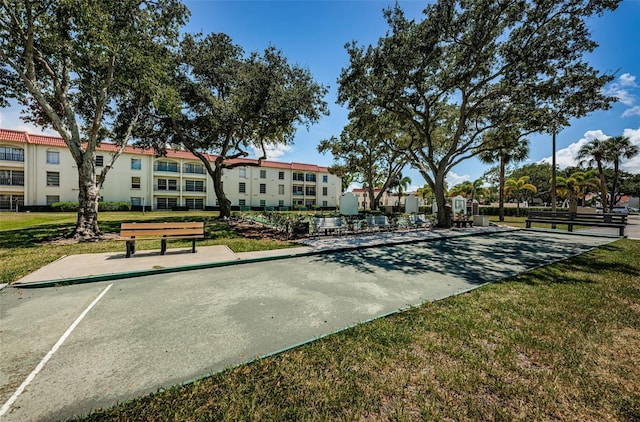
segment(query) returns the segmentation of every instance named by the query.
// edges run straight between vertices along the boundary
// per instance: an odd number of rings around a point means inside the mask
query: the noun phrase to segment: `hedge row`
[[[107,211],[131,211],[131,202],[99,202],[98,207],[98,212]],[[56,202],[51,205],[51,210],[55,212],[75,212],[78,210],[79,202],[69,201],[67,202]]]
[[[479,208],[480,215],[499,216],[499,207],[484,206]],[[529,211],[548,211],[552,210],[548,207],[521,207],[519,213],[520,216],[526,216]],[[518,209],[513,207],[504,207],[504,216],[517,216]],[[557,208],[558,212],[568,211],[568,208]]]

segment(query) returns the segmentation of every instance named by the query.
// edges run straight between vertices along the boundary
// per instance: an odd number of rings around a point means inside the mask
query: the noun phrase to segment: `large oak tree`
[[[97,212],[100,188],[112,166],[127,144],[144,108],[152,102],[157,94],[158,78],[164,74],[163,64],[167,46],[177,41],[179,29],[188,15],[187,9],[175,0],[0,0],[0,105],[7,105],[9,99],[16,99],[25,107],[26,119],[43,128],[53,128],[65,142],[77,166],[79,205],[75,236],[86,241],[100,235]],[[109,140],[119,147],[102,169],[97,182],[95,172],[95,152],[100,143]]]
[[[212,180],[220,209],[220,218],[230,217],[231,203],[224,191],[222,180],[223,170],[241,166],[260,165],[269,146],[287,145],[292,143],[299,125],[308,125],[316,122],[329,111],[323,99],[328,89],[314,81],[309,70],[289,63],[279,50],[270,46],[261,54],[256,52],[246,55],[241,47],[234,44],[228,35],[220,33],[203,37],[186,34],[176,55],[175,73],[165,93],[165,102],[146,118],[137,134],[141,145],[153,147],[161,153],[168,143],[187,149],[201,160]],[[263,152],[257,163],[236,160],[248,156],[251,147]],[[212,164],[209,160],[209,153],[217,156]]]
[[[354,42],[347,46],[350,62],[341,74],[338,100],[349,107],[352,117],[378,110],[395,115],[406,124],[409,141],[398,145],[433,189],[439,210],[445,209],[445,177],[454,166],[473,156],[497,148],[494,142],[485,142],[484,132],[517,120],[526,131],[554,132],[572,117],[579,117],[595,109],[606,108],[613,99],[602,95],[601,88],[613,78],[591,67],[582,57],[598,46],[590,37],[586,21],[593,16],[617,8],[618,0],[541,0],[537,1],[513,0],[456,1],[441,0],[426,7],[423,21],[408,20],[398,6],[385,11],[390,30],[375,45],[361,46]],[[441,211],[438,215],[438,226],[448,227],[450,222],[446,213]]]

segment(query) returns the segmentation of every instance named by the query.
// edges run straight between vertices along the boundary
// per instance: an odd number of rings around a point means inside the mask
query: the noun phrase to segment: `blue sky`
[[[274,151],[270,158],[288,162],[300,162],[330,165],[334,157],[319,154],[316,149],[318,142],[333,135],[339,135],[347,120],[347,110],[336,104],[337,80],[342,68],[348,66],[348,57],[344,45],[354,40],[361,44],[374,44],[385,34],[387,27],[381,10],[394,2],[373,0],[337,0],[313,1],[299,0],[277,1],[268,0],[258,1],[240,0],[232,1],[193,0],[184,2],[193,13],[185,30],[191,32],[225,32],[248,53],[252,51],[261,51],[270,45],[279,48],[290,61],[309,69],[317,81],[330,88],[326,99],[332,113],[308,129],[300,128],[291,148]],[[558,135],[558,162],[562,167],[575,164],[574,156],[580,145],[595,137],[626,135],[636,144],[640,144],[640,0],[624,0],[616,11],[590,21],[593,38],[601,45],[588,59],[599,70],[615,73],[617,79],[606,88],[620,99],[610,110],[595,112],[584,118],[575,120]],[[466,180],[475,180],[489,167],[473,159],[456,166],[448,180],[451,185]],[[537,162],[551,156],[551,140],[549,135],[531,136],[531,153],[528,162]],[[17,109],[0,109],[0,127],[37,132],[38,130],[19,121]],[[426,1],[399,1],[408,17],[420,19]],[[417,171],[407,168],[404,173],[412,178],[414,188],[423,185],[424,181]],[[623,164],[623,169],[640,174],[640,158]]]

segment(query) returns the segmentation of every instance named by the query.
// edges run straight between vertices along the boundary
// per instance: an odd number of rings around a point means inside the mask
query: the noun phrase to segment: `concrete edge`
[[[253,263],[309,256],[323,255],[393,245],[400,245],[414,243],[422,243],[474,236],[491,235],[499,233],[506,233],[522,230],[518,228],[506,228],[499,231],[489,232],[456,232],[439,237],[420,239],[414,239],[395,241],[381,244],[361,245],[313,250],[306,252],[286,253],[284,248],[282,254],[278,255],[237,259],[226,261],[214,262],[181,266],[132,271],[91,276],[74,277],[25,283],[12,283],[11,288],[42,288],[118,280],[128,278],[134,278],[152,275],[214,268]]]

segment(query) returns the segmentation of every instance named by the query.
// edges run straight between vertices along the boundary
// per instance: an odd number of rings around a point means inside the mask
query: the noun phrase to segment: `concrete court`
[[[353,250],[232,266],[61,287],[37,289],[6,289],[0,292],[0,335],[0,406],[6,402],[73,322],[100,294],[104,294],[0,419],[4,421],[53,420],[79,415],[198,377],[269,354],[405,307],[457,294],[523,271],[581,253],[614,240],[610,238],[518,231],[513,232]]]

